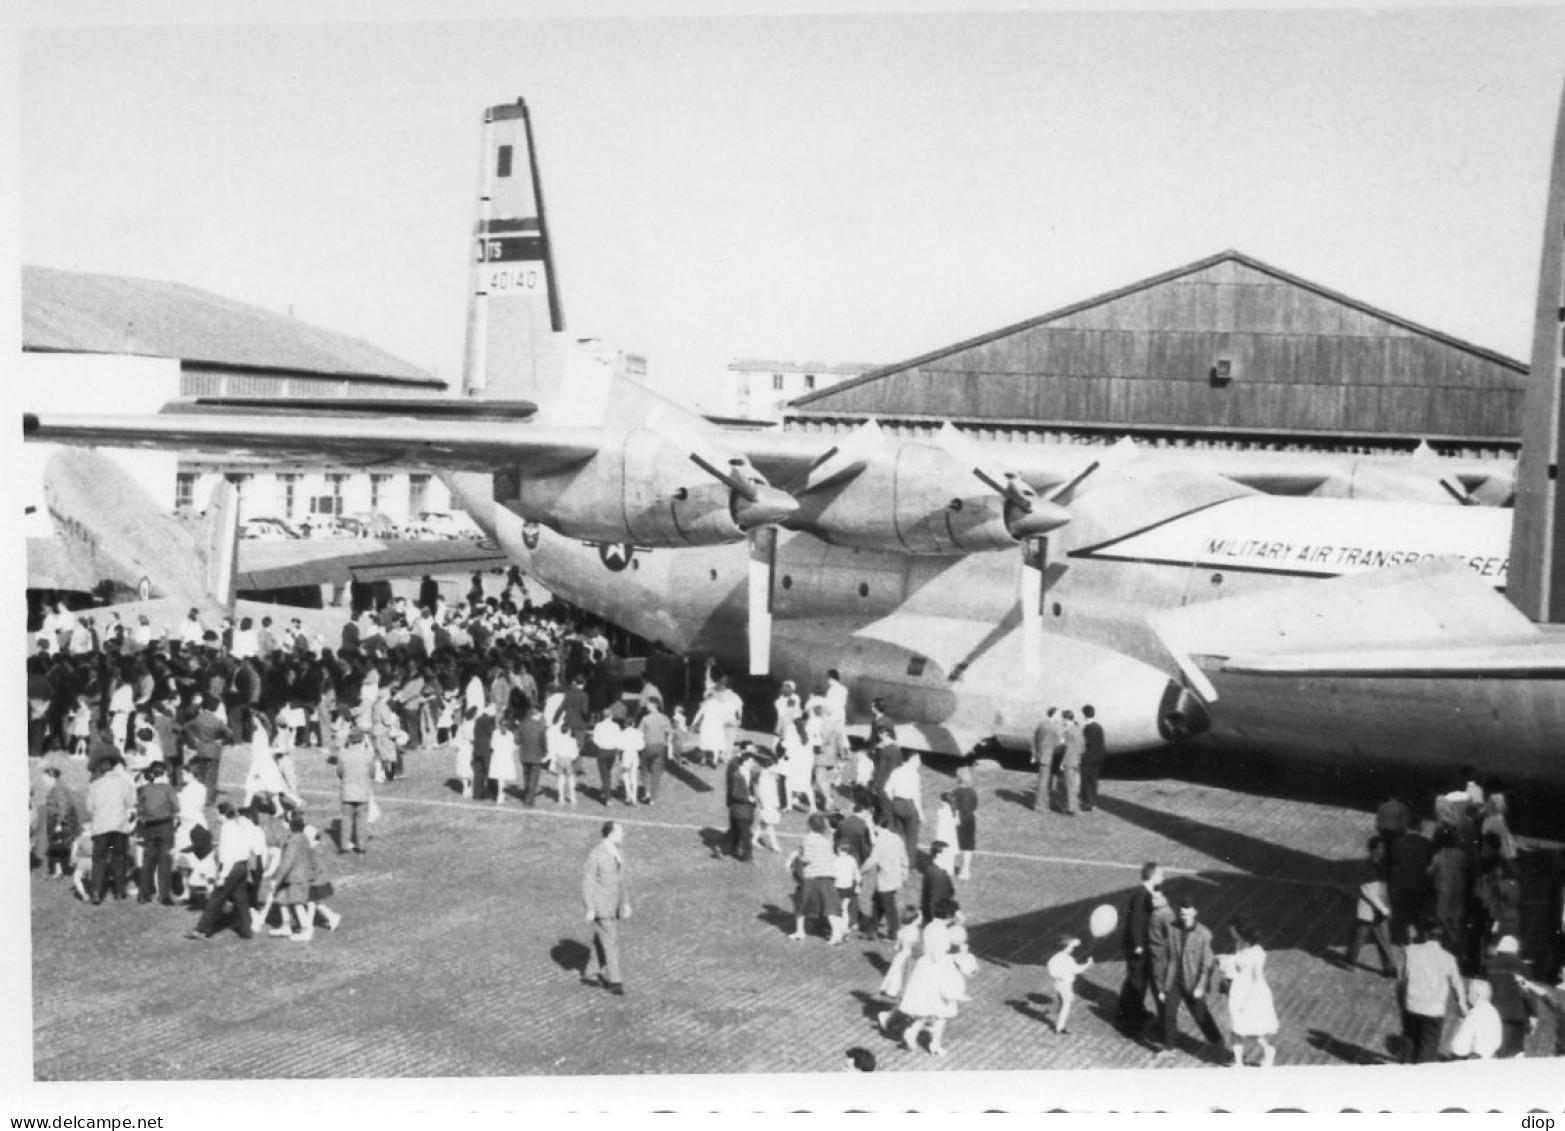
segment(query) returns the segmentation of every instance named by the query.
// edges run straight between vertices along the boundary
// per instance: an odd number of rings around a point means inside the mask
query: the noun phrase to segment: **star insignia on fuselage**
[[[634,547],[626,543],[608,543],[599,545],[598,554],[604,566],[612,572],[621,572],[629,566],[634,555]]]

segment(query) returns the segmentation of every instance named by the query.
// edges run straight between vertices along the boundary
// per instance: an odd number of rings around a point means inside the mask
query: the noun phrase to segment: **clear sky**
[[[656,382],[716,408],[716,377],[738,356],[893,362],[1233,247],[1329,287],[1514,356],[1526,356],[1551,134],[1565,72],[1565,10],[1052,12],[416,21],[402,8],[394,21],[32,28],[19,38],[20,256],[27,263],[182,281],[357,335],[457,383],[482,108],[524,95],[532,108],[569,329],[648,356]]]

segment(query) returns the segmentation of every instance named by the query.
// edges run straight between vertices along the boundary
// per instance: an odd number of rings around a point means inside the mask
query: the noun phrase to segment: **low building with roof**
[[[239,396],[287,399],[308,398],[433,397],[447,394],[447,382],[368,343],[294,318],[180,283],[25,266],[22,270],[23,378],[27,408],[37,411],[149,413],[178,396]],[[171,508],[202,509],[211,486],[222,475],[240,482],[242,518],[275,517],[294,524],[330,516],[379,513],[400,524],[422,511],[447,511],[451,504],[443,485],[423,468],[334,469],[255,462],[236,457],[135,452],[120,457],[159,502]],[[39,474],[47,449],[34,457]]]

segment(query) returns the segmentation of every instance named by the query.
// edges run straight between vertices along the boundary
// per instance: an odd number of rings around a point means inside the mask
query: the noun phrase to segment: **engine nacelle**
[[[1008,527],[1004,499],[972,489],[973,475],[941,448],[926,444],[902,442],[867,454],[860,472],[799,495],[799,509],[786,524],[833,544],[863,549],[920,554],[943,554],[1012,548],[1017,541]]]
[[[647,428],[626,433],[617,443],[606,445],[587,463],[550,475],[521,475],[514,472],[495,476],[496,498],[518,514],[571,537],[593,542],[634,544],[653,548],[715,545],[743,541],[747,532],[736,522],[731,488],[710,478],[691,461],[688,451]]]

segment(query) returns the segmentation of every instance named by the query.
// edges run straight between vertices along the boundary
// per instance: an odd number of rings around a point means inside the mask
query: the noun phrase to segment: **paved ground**
[[[410,754],[410,777],[381,789],[384,814],[366,858],[331,856],[343,926],[306,944],[225,934],[210,944],[183,940],[193,914],[130,902],[93,908],[74,901],[65,882],[32,875],[34,1075],[40,1080],[836,1072],[849,1045],[868,1046],[888,1071],[1190,1067],[1212,1062],[1194,1038],[1161,1062],[1108,1024],[1123,969],[1111,944],[1100,948],[1068,1036],[1053,1035],[1042,966],[1059,931],[1083,932],[1091,909],[1104,902],[1123,907],[1143,859],[1159,859],[1217,930],[1242,910],[1261,924],[1280,1018],[1279,1065],[1383,1063],[1395,1024],[1390,980],[1332,960],[1352,926],[1348,889],[1371,818],[1364,811],[1176,780],[1108,780],[1100,812],[1074,819],[1030,812],[1030,776],[983,763],[976,877],[958,885],[980,967],[968,986],[973,998],[947,1032],[948,1058],[904,1051],[873,1032],[874,992],[890,953],[886,945],[788,941],[789,881],[779,858],[763,850],[753,866],[713,855],[725,818],[713,770],[676,771],[658,808],[601,807],[589,789],[577,809],[470,803],[454,793],[445,750]],[[577,982],[590,933],[580,911],[580,870],[606,812],[627,821],[636,915],[624,928],[629,995],[621,1000]],[[317,819],[330,816],[334,778],[317,753],[300,752],[301,777]],[[1534,1037],[1534,1055],[1555,1049],[1553,1018]],[[933,768],[925,773],[929,803],[952,783]],[[803,829],[802,814],[785,819],[785,849]]]

